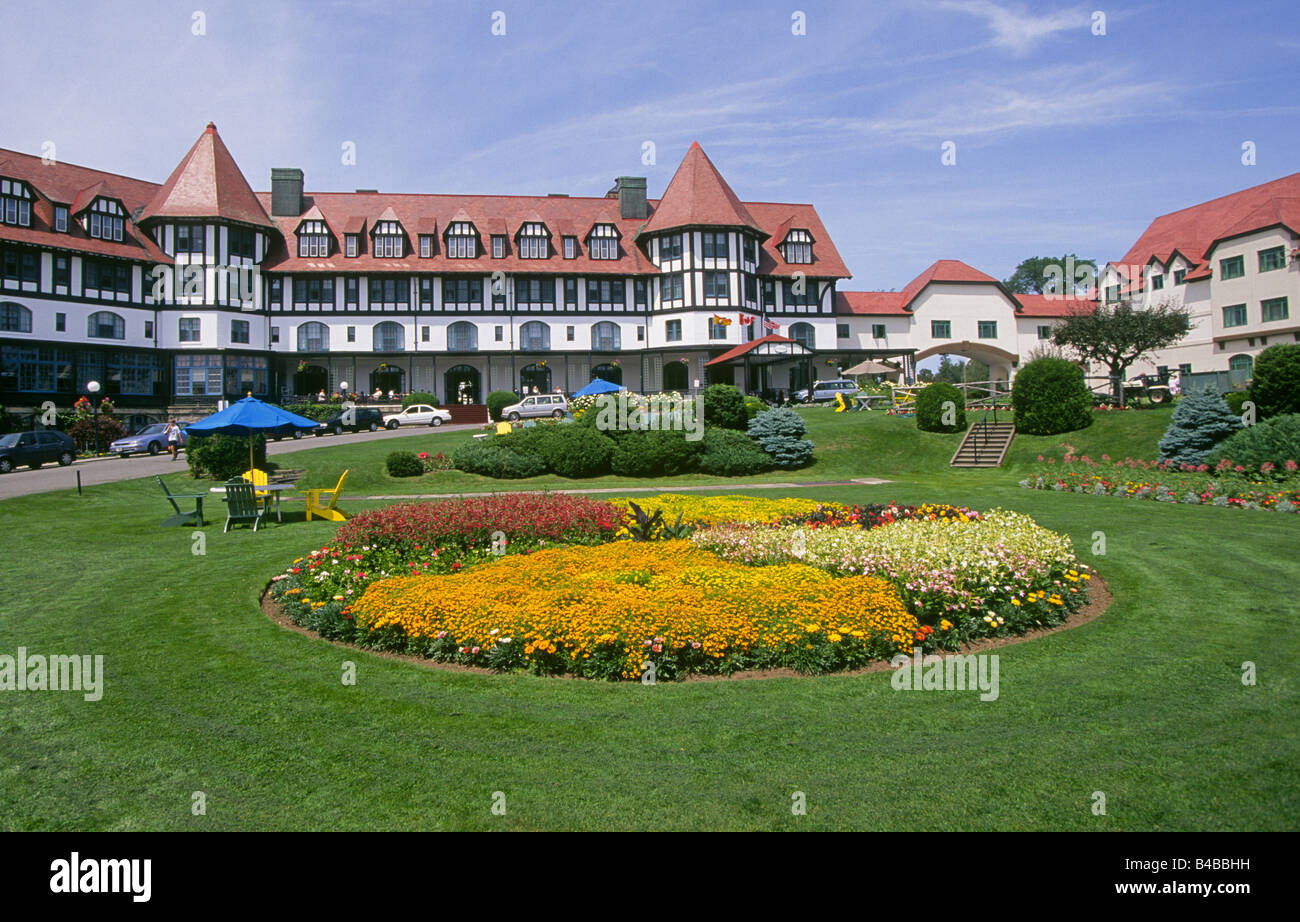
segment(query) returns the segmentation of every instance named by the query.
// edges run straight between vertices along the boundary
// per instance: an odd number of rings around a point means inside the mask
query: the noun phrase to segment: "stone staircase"
[[[1015,424],[1010,422],[983,421],[972,424],[950,462],[951,467],[988,468],[1000,466],[1015,435]]]

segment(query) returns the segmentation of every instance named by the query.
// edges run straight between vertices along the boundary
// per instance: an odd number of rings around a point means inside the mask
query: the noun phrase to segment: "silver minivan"
[[[556,394],[539,394],[527,396],[517,403],[506,407],[502,410],[502,418],[513,422],[523,418],[552,417],[558,419],[564,417],[568,411],[567,399],[564,395]]]

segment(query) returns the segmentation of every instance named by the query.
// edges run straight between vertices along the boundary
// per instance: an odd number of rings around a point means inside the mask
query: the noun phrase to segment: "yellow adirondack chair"
[[[241,474],[242,479],[257,486],[266,486],[270,480],[267,472],[259,469],[252,469]],[[269,514],[273,492],[268,490],[255,490],[254,494],[257,499],[266,509]],[[278,499],[276,496],[276,508],[277,522],[281,521]]]
[[[509,435],[513,430],[511,423],[502,421],[498,423],[496,427],[496,434],[501,435]]]
[[[334,490],[316,489],[306,490],[306,520],[311,521],[313,514],[320,518],[338,522],[346,521],[347,517],[346,513],[336,508],[336,503],[343,490],[350,469],[345,469]],[[322,504],[323,496],[329,496],[328,504]]]

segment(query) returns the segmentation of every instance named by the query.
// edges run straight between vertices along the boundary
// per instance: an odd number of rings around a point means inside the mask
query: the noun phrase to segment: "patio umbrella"
[[[897,374],[901,369],[878,362],[870,360],[866,360],[855,365],[845,370],[843,374],[847,376],[866,375],[874,375]]]
[[[318,424],[314,421],[249,396],[232,404],[226,408],[186,427],[187,434],[196,433],[200,435],[221,434],[249,436],[250,470],[254,468],[252,436],[257,433],[290,434],[296,430],[315,428]]]
[[[622,386],[611,383],[597,377],[584,387],[574,392],[572,396],[576,397],[616,392],[623,390]]]

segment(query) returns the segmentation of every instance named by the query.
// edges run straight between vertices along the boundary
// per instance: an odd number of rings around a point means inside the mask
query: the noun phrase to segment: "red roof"
[[[1078,297],[1051,297],[1040,294],[1017,294],[1013,297],[1021,306],[1020,316],[1029,317],[1066,317],[1078,313],[1094,313],[1097,304],[1090,298]]]
[[[145,208],[141,221],[167,217],[218,218],[264,227],[274,227],[265,209],[251,189],[210,121],[204,131]]]
[[[1158,217],[1148,227],[1123,258],[1122,263],[1145,265],[1153,256],[1166,266],[1175,250],[1179,250],[1194,260],[1207,256],[1217,241],[1281,223],[1300,233],[1300,172],[1285,177]]]
[[[765,343],[795,343],[794,339],[774,334],[769,334],[751,341],[738,345],[705,363],[706,367],[711,365],[718,364],[743,356],[758,346]]]
[[[908,315],[901,292],[845,291],[837,291],[835,293],[835,312],[841,314],[882,315]]]
[[[909,306],[929,284],[938,282],[977,283],[986,283],[1001,287],[1001,283],[996,279],[958,260],[942,259],[935,262],[910,282],[901,292],[904,305]]]
[[[692,143],[648,221],[642,229],[643,234],[657,233],[679,228],[705,226],[745,227],[764,233],[763,229],[738,198],[696,141]]]

